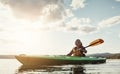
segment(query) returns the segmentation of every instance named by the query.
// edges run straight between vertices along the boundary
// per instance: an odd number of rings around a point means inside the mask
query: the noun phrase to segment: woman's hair
[[[82,43],[80,39],[76,39],[75,44],[76,46],[78,42],[82,45]]]

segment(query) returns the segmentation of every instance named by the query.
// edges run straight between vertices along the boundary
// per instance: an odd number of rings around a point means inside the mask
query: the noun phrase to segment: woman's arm
[[[73,50],[71,50],[67,55],[67,56],[71,56],[73,54]]]
[[[82,51],[82,52],[87,53],[87,51],[83,46]]]

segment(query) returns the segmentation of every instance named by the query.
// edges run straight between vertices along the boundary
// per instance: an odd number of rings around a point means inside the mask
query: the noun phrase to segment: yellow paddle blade
[[[97,39],[93,41],[88,45],[91,46],[95,46],[103,43],[105,41],[102,39]]]

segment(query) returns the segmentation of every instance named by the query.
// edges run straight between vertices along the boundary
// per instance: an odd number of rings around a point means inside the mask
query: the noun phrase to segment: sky
[[[100,38],[104,40],[104,43],[100,45],[92,47],[87,48],[88,53],[86,54],[101,53],[120,53],[120,0],[0,0],[0,54],[28,54],[49,55],[65,55],[71,51],[71,50],[75,45],[74,43],[76,39],[80,39],[82,41],[83,45],[83,46],[87,46],[92,41]]]

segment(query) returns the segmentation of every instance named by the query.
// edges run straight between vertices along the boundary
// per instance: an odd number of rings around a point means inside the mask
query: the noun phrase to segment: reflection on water
[[[70,66],[23,66],[25,65],[22,66],[18,69],[17,74],[24,74],[28,73],[37,74],[39,73],[42,74],[40,73],[45,74],[85,74],[84,70],[85,72],[85,70],[82,66],[78,65]]]
[[[21,66],[21,63],[19,62],[15,59],[0,59],[0,74],[120,74],[120,61],[119,59],[117,60],[118,59],[114,60],[116,59],[112,60],[109,59],[105,62],[107,63],[101,64],[93,64],[77,65],[69,65],[53,66]]]
[[[120,60],[107,60],[107,62],[103,64],[93,64],[79,65],[66,65],[52,66],[20,66],[17,70],[16,74],[120,74]]]
[[[85,71],[84,67],[80,66],[76,66],[76,67],[71,68],[73,72],[73,74],[85,74],[85,72],[83,71]]]

